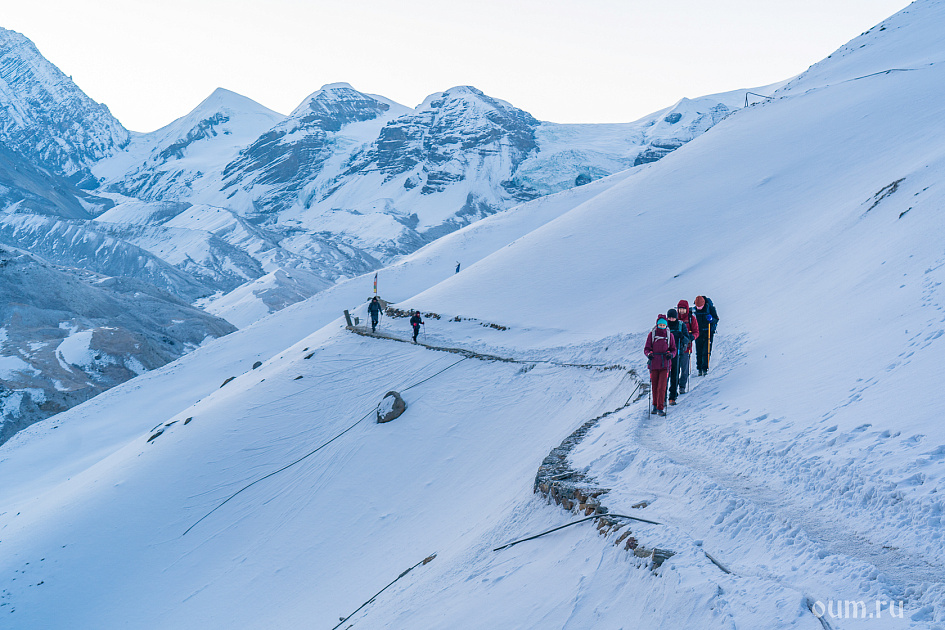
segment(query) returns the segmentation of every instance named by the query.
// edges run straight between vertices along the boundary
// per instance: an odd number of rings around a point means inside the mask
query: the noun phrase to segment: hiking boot
[[[658,410],[657,414],[664,417],[667,415],[665,410],[661,410],[663,409],[659,410]]]
[[[670,399],[667,403],[671,406],[675,406],[676,404],[676,400],[674,399]]]
[[[651,410],[650,414],[653,415],[657,414],[658,413],[658,409],[655,407],[654,406]]]

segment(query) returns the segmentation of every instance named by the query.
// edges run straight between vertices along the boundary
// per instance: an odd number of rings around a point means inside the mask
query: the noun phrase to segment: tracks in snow
[[[685,420],[685,402],[667,419],[657,418],[646,412],[639,420],[634,432],[635,441],[640,447],[697,476],[734,501],[741,501],[741,506],[748,505],[757,513],[769,515],[776,521],[803,534],[815,545],[821,558],[836,556],[867,565],[882,574],[886,584],[896,590],[896,597],[907,597],[907,593],[921,593],[926,585],[945,583],[945,567],[933,563],[921,555],[870,540],[855,529],[858,524],[862,530],[864,522],[852,523],[846,515],[813,508],[795,494],[790,487],[779,478],[762,477],[735,470],[724,456],[687,448],[669,434],[666,427]],[[771,567],[756,571],[736,557],[728,557],[723,551],[718,558],[728,567],[736,566],[732,573],[773,580],[790,588],[790,577],[786,570],[779,576],[774,574]],[[717,506],[706,505],[699,512],[712,513]],[[676,526],[683,530],[690,529],[677,521]],[[684,401],[694,394],[687,394]]]

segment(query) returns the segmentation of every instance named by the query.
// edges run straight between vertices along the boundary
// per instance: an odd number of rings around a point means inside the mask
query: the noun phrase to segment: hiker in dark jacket
[[[369,305],[368,310],[371,317],[372,329],[372,333],[376,332],[376,328],[378,324],[381,311],[381,306],[377,296],[372,298],[372,299]]]
[[[413,342],[416,344],[420,329],[420,326],[424,324],[421,318],[420,311],[416,311],[409,321],[413,328]]]
[[[680,349],[685,348],[690,342],[692,337],[689,333],[687,325],[677,317],[677,310],[672,308],[667,311],[668,329],[673,336],[676,344],[677,352],[672,361],[669,378],[669,385],[668,404],[671,406],[675,405],[678,394],[678,389],[679,377],[681,369],[681,360],[685,357],[688,361],[688,356],[683,353]]]
[[[687,392],[690,373],[691,363],[691,354],[693,350],[695,340],[699,339],[700,333],[698,322],[696,317],[689,307],[689,301],[680,299],[677,305],[678,319],[686,325],[692,340],[678,351],[679,370],[678,393],[683,394]]]
[[[697,319],[700,335],[696,341],[697,361],[697,369],[700,376],[705,375],[709,368],[709,360],[711,352],[712,342],[719,319],[718,314],[711,300],[704,296],[699,296],[694,300],[695,306],[694,313]]]
[[[666,415],[665,408],[665,402],[667,382],[673,359],[676,355],[677,351],[674,337],[668,329],[668,321],[663,314],[658,316],[656,327],[650,331],[645,344],[644,352],[648,359],[648,367],[651,378],[652,407],[651,414]]]

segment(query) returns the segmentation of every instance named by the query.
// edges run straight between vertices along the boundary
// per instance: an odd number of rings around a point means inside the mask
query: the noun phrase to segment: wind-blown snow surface
[[[480,236],[487,242],[455,276],[451,251],[436,243],[379,276],[400,303],[443,315],[425,320],[430,344],[469,347],[523,360],[626,364],[642,371],[642,340],[658,312],[703,292],[714,298],[722,315],[711,369],[663,420],[647,415],[645,401],[606,417],[573,454],[571,463],[611,491],[602,498],[613,513],[634,513],[664,524],[632,526],[640,543],[677,552],[655,572],[582,524],[497,553],[492,547],[574,518],[534,498],[531,481],[543,457],[578,425],[624,403],[634,384],[621,370],[601,372],[551,364],[489,362],[344,332],[329,318],[369,296],[368,278],[336,286],[23,432],[0,449],[0,618],[9,628],[332,627],[408,568],[436,551],[437,559],[410,572],[347,622],[355,628],[936,628],[945,623],[945,557],[942,522],[945,458],[939,359],[945,345],[945,242],[940,209],[945,202],[945,120],[942,103],[944,2],[917,2],[795,80],[771,102],[739,112],[658,163],[535,203],[540,227],[526,225],[531,203],[450,235],[457,247]],[[861,620],[829,616],[844,601],[864,602],[863,614],[876,613],[875,602],[903,601],[903,616]],[[390,425],[372,424],[374,409],[389,388],[403,392],[408,410]],[[383,320],[384,330],[406,336],[402,320]],[[508,230],[504,248],[489,227]]]

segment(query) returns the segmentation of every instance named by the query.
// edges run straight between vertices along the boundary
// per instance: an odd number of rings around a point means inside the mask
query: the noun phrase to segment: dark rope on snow
[[[435,558],[436,554],[434,553],[404,571],[396,578],[379,591],[357,609],[346,617],[341,619],[340,622],[331,630],[335,630],[362,609],[373,601],[388,588],[415,568],[421,565],[427,564]]]
[[[291,467],[316,453],[336,440],[348,432],[376,411],[374,409],[340,433],[303,456],[279,469],[268,474],[250,483],[231,495],[188,528],[182,535],[185,535],[201,522],[232,499],[252,486]]]
[[[407,391],[419,385],[428,381],[458,364],[470,357],[465,357],[429,377],[400,391]]]
[[[581,519],[546,531],[532,536],[508,543],[499,547],[493,549],[493,551],[497,551],[508,548],[517,544],[535,539],[564,528],[568,527],[590,520],[602,518],[623,518],[642,522],[654,525],[662,525],[660,523],[632,516],[606,513],[608,514],[599,514]]]
[[[296,460],[248,484],[228,497],[222,502],[188,528],[182,535],[186,535],[190,531],[197,525],[235,497],[252,486],[293,466],[321,450],[351,430],[366,419],[373,413],[376,413],[376,409],[373,409],[340,433],[333,437],[329,440]],[[402,390],[406,391],[423,383],[428,381],[467,359],[468,357],[463,358],[432,375]]]

